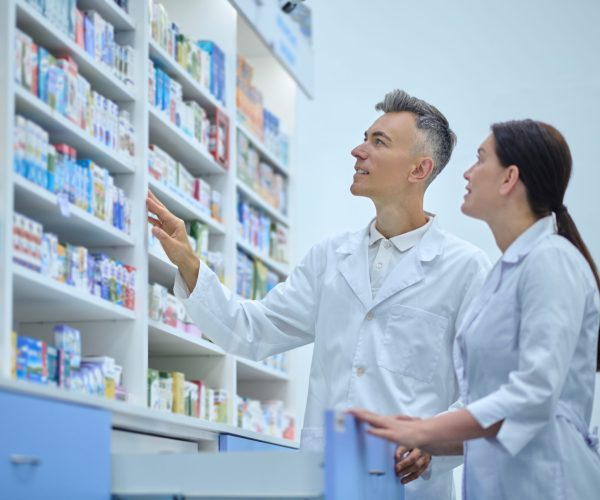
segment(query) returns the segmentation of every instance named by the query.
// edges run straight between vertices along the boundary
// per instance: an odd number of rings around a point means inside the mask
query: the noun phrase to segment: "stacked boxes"
[[[59,324],[54,326],[54,345],[35,338],[18,335],[13,332],[13,377],[19,380],[26,380],[40,384],[57,386],[76,392],[103,396],[111,399],[115,399],[116,394],[127,394],[121,384],[121,377],[122,369],[113,358],[106,356],[81,357],[81,336],[79,330],[66,325]]]
[[[25,216],[15,212],[13,216],[13,261],[18,264],[34,271],[41,272],[42,268],[42,252],[43,226],[35,221]]]
[[[148,369],[148,404],[149,408],[190,416],[217,423],[227,423],[228,393],[223,389],[216,390],[209,387],[201,380],[185,381],[185,375],[180,372],[168,372]]]
[[[263,122],[264,118],[263,98],[262,94],[252,83],[253,71],[252,67],[243,56],[238,55],[236,80],[237,84],[236,91],[236,101],[238,117],[258,138],[262,140],[264,136]]]
[[[238,204],[238,232],[241,238],[257,250],[261,254],[269,256],[275,260],[286,264],[289,260],[288,229],[282,224],[273,220],[273,219],[261,210],[256,208],[240,197]]]
[[[89,82],[79,73],[75,61],[68,57],[55,57],[44,48],[39,46],[27,35],[17,29],[16,40],[16,67],[15,76],[16,82],[46,103],[53,109],[66,117],[97,140],[107,148],[133,156],[135,149],[132,126],[127,113],[123,112],[116,103],[91,89]]]
[[[174,59],[201,85],[207,89],[218,100],[225,106],[225,53],[212,41],[200,41],[194,42],[184,34],[180,32],[178,25],[170,20],[165,7],[160,3],[152,2],[150,16],[152,38]]]
[[[268,269],[259,259],[255,259],[248,256],[243,252],[238,250],[237,254],[236,287],[236,293],[243,298],[257,300],[262,298],[281,281],[280,277],[274,272]]]
[[[238,132],[237,141],[237,174],[241,181],[245,183],[270,205],[279,210],[285,215],[287,212],[287,179],[267,163],[261,160],[258,152],[243,133]]]
[[[295,419],[290,413],[285,411],[283,402],[279,400],[264,401],[260,401],[249,398],[242,398],[237,396],[237,410],[238,425],[240,428],[281,438],[291,439],[295,439]]]
[[[15,263],[41,273],[49,278],[62,282],[126,308],[135,310],[135,282],[136,268],[114,260],[102,253],[90,253],[86,247],[60,244],[55,234],[44,233],[42,225],[23,215],[15,212],[13,219],[13,259]]]
[[[187,135],[195,139],[203,149],[208,150],[210,140],[211,124],[206,112],[196,101],[183,101],[181,84],[171,77],[150,60],[150,71],[152,75],[149,80],[149,92],[150,103],[156,107],[168,117],[169,121],[179,128]]]
[[[253,85],[252,81],[254,70],[248,61],[242,56],[238,54],[236,82],[237,80],[236,100],[238,119],[263,142],[266,148],[286,167],[289,163],[289,137],[280,130],[280,118],[264,107],[262,93]]]
[[[153,178],[167,186],[187,202],[196,206],[201,213],[218,221],[222,221],[222,208],[221,193],[215,189],[203,178],[194,178],[192,174],[180,163],[174,160],[171,156],[156,145],[150,145],[148,160],[149,173]]]
[[[63,193],[70,203],[82,209],[128,234],[131,230],[131,203],[123,190],[114,184],[114,180],[107,170],[97,165],[90,160],[77,160],[75,149],[65,144],[49,144],[48,133],[40,127],[19,115],[15,115],[14,157],[14,170],[23,177],[55,194]]]
[[[96,11],[80,11],[76,6],[76,0],[26,0],[55,26],[89,54],[93,59],[108,66],[119,79],[128,84],[132,84],[133,62],[134,51],[132,47],[118,45],[115,41],[115,30],[113,25],[106,21]]]

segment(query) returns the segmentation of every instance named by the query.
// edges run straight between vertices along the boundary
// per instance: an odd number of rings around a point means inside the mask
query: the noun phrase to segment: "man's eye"
[[[384,145],[384,143],[381,139],[377,138],[375,140],[375,144],[380,145]]]

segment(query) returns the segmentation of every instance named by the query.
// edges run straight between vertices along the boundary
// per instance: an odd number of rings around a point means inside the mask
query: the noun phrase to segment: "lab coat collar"
[[[529,254],[537,244],[539,240],[545,237],[556,233],[555,220],[553,215],[549,215],[537,221],[520,235],[517,238],[507,249],[501,258],[502,262],[510,264],[516,263]]]
[[[337,253],[346,254],[346,257],[342,257],[338,264],[337,268],[353,291],[362,303],[366,310],[370,309],[372,301],[372,295],[370,283],[368,264],[368,247],[369,227],[350,235],[336,250]]]
[[[419,243],[417,243],[416,248],[421,262],[427,262],[433,260],[442,253],[445,239],[444,234],[437,220],[437,217],[433,214],[427,214],[430,218],[430,226],[423,236]]]
[[[388,239],[398,251],[405,252],[409,250],[417,244],[428,229],[432,222],[433,218],[432,214],[428,214],[426,224],[418,228],[403,234],[398,235]],[[385,238],[378,230],[376,226],[376,220],[374,217],[369,226],[369,246],[370,246]]]
[[[433,260],[443,252],[444,235],[438,224],[436,217],[432,216],[432,221],[426,232],[416,246],[409,250],[402,264],[396,267],[385,280],[374,300],[372,296],[369,274],[368,263],[369,225],[364,229],[353,234],[337,248],[336,252],[348,255],[338,263],[338,269],[364,306],[368,310],[392,295],[422,280],[424,275],[421,263]]]

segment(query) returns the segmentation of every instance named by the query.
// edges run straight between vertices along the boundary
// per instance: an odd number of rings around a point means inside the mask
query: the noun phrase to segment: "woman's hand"
[[[391,441],[410,449],[419,447],[419,445],[416,433],[418,431],[421,420],[405,416],[385,416],[363,409],[352,409],[348,412],[353,415],[359,420],[364,422],[370,424],[371,428],[366,431],[371,434]]]

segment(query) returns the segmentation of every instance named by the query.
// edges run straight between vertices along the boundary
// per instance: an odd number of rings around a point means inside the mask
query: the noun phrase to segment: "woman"
[[[466,314],[454,344],[455,365],[465,408],[424,420],[385,417],[363,410],[351,411],[360,419],[372,425],[371,432],[410,448],[420,448],[435,454],[461,453],[465,447],[463,498],[480,500],[499,499],[600,499],[600,457],[597,450],[597,439],[588,434],[594,390],[595,371],[600,361],[598,356],[599,306],[599,281],[597,269],[563,202],[572,164],[570,151],[562,135],[553,126],[530,120],[493,124],[492,132],[478,150],[478,161],[463,175],[468,182],[462,212],[488,224],[503,255],[491,271],[480,293]]]

